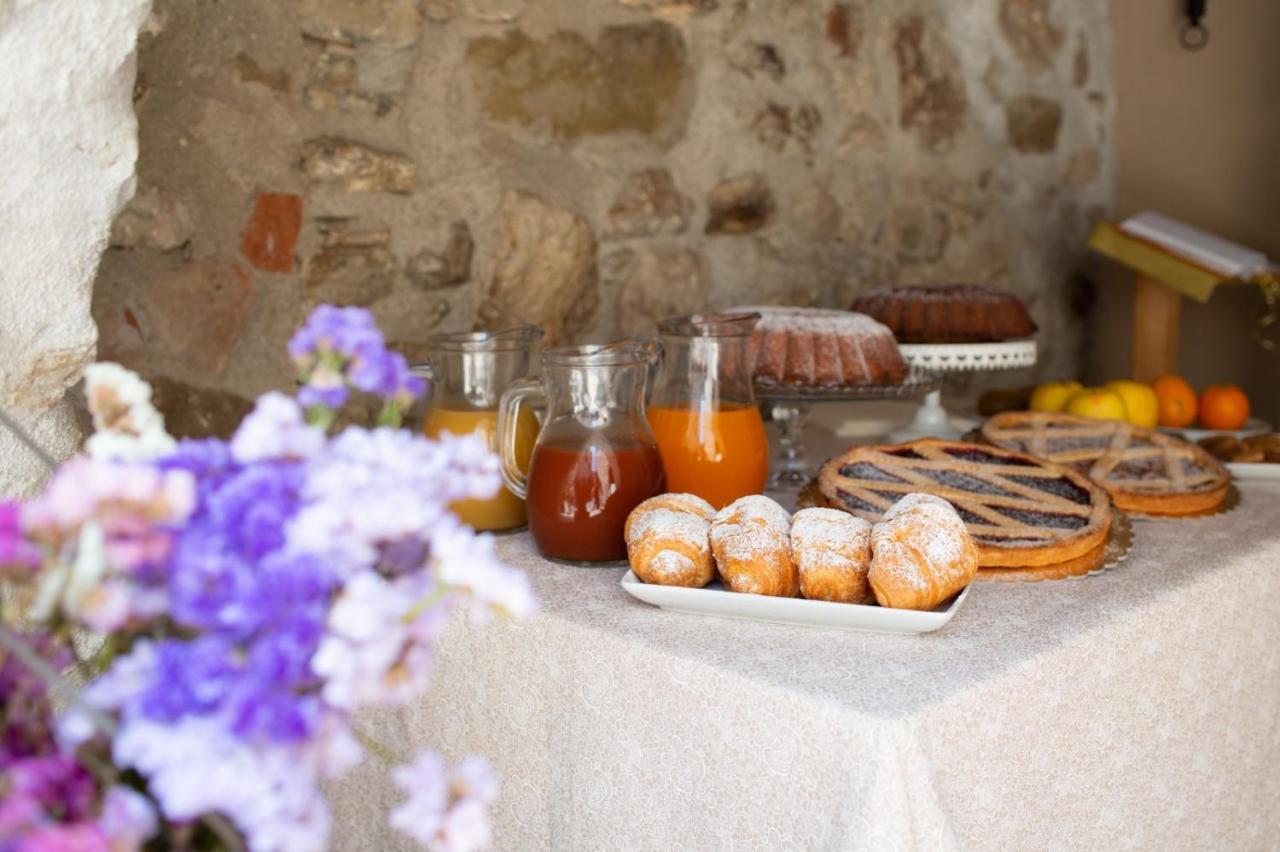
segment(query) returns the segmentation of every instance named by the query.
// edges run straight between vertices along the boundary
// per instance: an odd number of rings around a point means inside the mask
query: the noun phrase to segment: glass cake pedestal
[[[1014,369],[1032,366],[1036,363],[1037,349],[1034,338],[1001,342],[965,344],[900,344],[899,349],[913,370],[920,370],[936,375],[952,372],[978,372]],[[925,437],[935,437],[953,440],[960,439],[962,432],[953,426],[949,416],[941,401],[941,381],[938,386],[925,394],[921,406],[910,424],[890,434],[891,439],[897,443]]]
[[[771,460],[765,490],[777,492],[795,491],[804,486],[817,473],[808,462],[804,441],[804,433],[812,405],[816,403],[916,399],[939,391],[942,380],[941,375],[929,369],[913,365],[907,377],[900,384],[815,388],[758,383],[753,387],[756,400],[767,405],[773,420],[779,424],[779,441]]]

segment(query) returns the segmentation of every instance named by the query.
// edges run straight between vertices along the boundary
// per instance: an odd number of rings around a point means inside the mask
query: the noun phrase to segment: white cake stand
[[[899,349],[912,368],[937,373],[968,371],[973,372],[1013,369],[1031,366],[1036,363],[1037,349],[1034,338],[991,343],[959,344],[900,344]],[[925,395],[921,406],[912,422],[905,427],[892,433],[890,437],[897,443],[930,436],[955,440],[960,437],[961,431],[952,426],[948,414],[941,404],[941,390],[937,389]]]

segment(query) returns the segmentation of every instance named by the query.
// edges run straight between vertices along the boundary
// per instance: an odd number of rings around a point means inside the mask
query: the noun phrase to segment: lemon
[[[1029,405],[1031,410],[1053,412],[1063,411],[1068,399],[1074,394],[1084,389],[1078,381],[1070,380],[1049,383],[1038,386],[1032,394]]]
[[[1149,384],[1131,380],[1115,380],[1105,384],[1104,388],[1117,394],[1123,399],[1128,415],[1127,420],[1134,425],[1147,428],[1155,428],[1158,422],[1159,410],[1159,402],[1155,391]]]
[[[1103,388],[1089,388],[1077,392],[1068,399],[1065,410],[1069,414],[1088,418],[1106,420],[1128,420],[1128,414],[1124,399],[1114,391]]]

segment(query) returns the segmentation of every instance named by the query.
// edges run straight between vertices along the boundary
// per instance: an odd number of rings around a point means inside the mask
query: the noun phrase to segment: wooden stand
[[[1112,224],[1099,223],[1090,237],[1088,246],[1137,272],[1133,301],[1131,371],[1134,379],[1150,381],[1164,374],[1178,372],[1178,345],[1182,296],[1187,296],[1199,302],[1207,302],[1216,286],[1223,283],[1236,283],[1234,279],[1226,279],[1162,248],[1125,234]]]
[[[1182,296],[1178,291],[1156,280],[1140,274],[1136,277],[1133,304],[1131,354],[1131,375],[1139,381],[1151,381],[1164,374],[1177,372],[1178,347]]]

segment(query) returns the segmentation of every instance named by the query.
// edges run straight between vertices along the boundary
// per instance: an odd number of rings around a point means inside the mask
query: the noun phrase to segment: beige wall
[[[1280,262],[1280,3],[1275,0],[1237,0],[1209,2],[1206,22],[1212,37],[1206,49],[1191,53],[1178,46],[1180,0],[1112,0],[1114,71],[1118,102],[1114,146],[1117,182],[1117,213],[1122,217],[1144,209],[1156,209],[1263,252]],[[1233,382],[1246,388],[1259,415],[1280,423],[1280,352],[1263,351],[1250,336],[1253,311],[1261,300],[1251,287],[1221,288],[1208,305],[1184,300],[1180,370],[1198,388],[1213,382]],[[1103,279],[1090,379],[1101,380],[1128,372],[1131,278],[1112,267]]]

